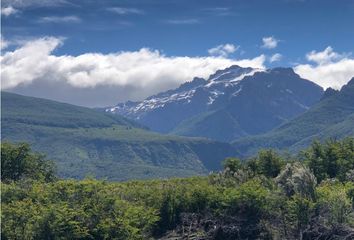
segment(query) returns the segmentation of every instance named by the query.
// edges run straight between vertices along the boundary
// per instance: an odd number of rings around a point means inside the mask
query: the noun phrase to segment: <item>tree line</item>
[[[33,152],[28,144],[22,144],[1,143],[1,208],[1,234],[4,239],[185,239],[354,239],[354,138],[348,138],[341,140],[329,140],[323,143],[316,141],[307,149],[302,151],[295,157],[288,155],[284,156],[271,149],[261,150],[255,157],[245,160],[234,158],[225,159],[222,171],[199,177],[142,181],[114,182],[89,178],[82,180],[59,179],[55,174],[55,165],[40,154]]]

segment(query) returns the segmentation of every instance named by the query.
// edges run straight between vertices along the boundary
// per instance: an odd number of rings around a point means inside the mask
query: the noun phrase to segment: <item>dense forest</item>
[[[223,163],[224,170],[207,176],[178,179],[119,182],[112,182],[90,178],[79,180],[58,179],[55,174],[55,165],[42,155],[31,151],[30,145],[23,143],[19,144],[1,143],[1,199],[1,231],[2,239],[354,239],[354,138],[348,138],[343,140],[329,140],[323,143],[315,141],[308,149],[302,151],[295,157],[278,153],[272,150],[262,150],[254,157],[247,160],[228,158]]]

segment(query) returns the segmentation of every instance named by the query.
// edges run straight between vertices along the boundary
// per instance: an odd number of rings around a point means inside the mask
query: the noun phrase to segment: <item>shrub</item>
[[[13,144],[5,142],[6,143],[1,143],[1,177],[2,181],[6,182],[13,181],[17,181],[21,179],[27,178],[49,182],[55,180],[55,170],[53,162],[45,159],[44,155],[33,153],[29,145],[25,143]]]

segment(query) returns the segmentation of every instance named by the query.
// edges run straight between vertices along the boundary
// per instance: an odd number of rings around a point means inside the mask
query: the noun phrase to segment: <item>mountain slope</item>
[[[58,127],[107,127],[115,124],[133,127],[142,127],[139,124],[118,115],[106,114],[102,114],[84,107],[74,106],[69,104],[56,102],[50,100],[31,97],[26,97],[16,94],[6,92],[2,92],[3,107],[2,110],[2,120],[5,121],[10,122]]]
[[[238,138],[243,137],[248,135],[242,128],[237,120],[227,111],[223,109],[218,110],[205,112],[183,121],[174,129],[170,132],[173,134],[197,137],[195,136],[201,136],[222,141],[230,141]]]
[[[217,98],[224,93],[224,88],[236,83],[242,77],[249,74],[253,74],[256,70],[251,68],[242,68],[238,66],[232,66],[232,67],[222,70],[217,71],[216,73],[210,76],[208,80],[200,78],[194,78],[193,81],[182,84],[179,88],[160,93],[150,97],[141,102],[129,102],[118,104],[117,106],[105,109],[108,112],[117,113],[137,121],[147,126],[152,130],[164,133],[170,132],[181,122],[198,114],[203,113],[209,110]]]
[[[295,151],[302,148],[310,143],[314,139],[324,139],[332,137],[337,138],[342,138],[348,136],[354,136],[354,77],[349,83],[342,88],[339,92],[331,90],[327,90],[324,97],[321,101],[304,113],[292,120],[265,134],[238,140],[233,143],[239,151],[246,155],[254,154],[259,148],[270,148],[287,149],[291,151]]]
[[[131,102],[123,103],[111,108],[106,109],[107,112],[118,113],[135,120],[157,131],[187,136],[200,136],[222,141],[230,141],[241,137],[263,133],[270,130],[284,122],[307,110],[311,106],[319,100],[323,92],[322,88],[308,80],[302,79],[289,68],[277,68],[264,71],[259,69],[245,68],[233,66],[219,71],[212,75],[207,80],[196,78],[191,82],[183,84],[179,88],[152,96],[141,102]]]
[[[89,174],[101,178],[107,178],[111,180],[123,180],[136,178],[183,176],[201,174],[220,168],[220,162],[226,157],[236,154],[233,148],[227,144],[199,138],[190,138],[159,134],[140,128],[138,124],[117,115],[101,113],[94,110],[37,98],[27,97],[2,91],[2,104],[2,140],[19,142],[24,141],[31,143],[35,150],[43,152],[57,163],[59,175],[63,177],[82,178]]]

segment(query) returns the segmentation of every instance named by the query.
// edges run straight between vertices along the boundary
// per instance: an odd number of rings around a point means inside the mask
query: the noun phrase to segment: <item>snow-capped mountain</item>
[[[107,109],[107,111],[129,116],[134,119],[138,120],[147,113],[166,106],[173,103],[184,104],[191,104],[194,99],[200,96],[201,92],[204,92],[204,97],[207,97],[208,101],[204,102],[206,106],[211,105],[215,100],[217,98],[224,93],[225,88],[229,88],[236,85],[242,79],[246,76],[251,75],[258,71],[262,71],[260,69],[244,68],[237,66],[231,66],[231,67],[223,70],[219,70],[214,74],[210,76],[208,80],[201,78],[195,78],[190,82],[183,83],[179,88],[157,94],[150,97],[141,102],[133,102],[129,101],[125,103],[121,103],[114,107]]]
[[[319,100],[323,92],[322,88],[311,82],[301,78],[290,68],[278,68],[266,70],[240,67],[235,65],[225,69],[217,71],[207,79],[195,78],[190,82],[186,82],[176,89],[166,91],[150,97],[140,102],[133,102],[129,101],[106,109],[106,112],[120,114],[139,122],[158,132],[169,133],[191,136],[203,136],[219,140],[230,141],[242,136],[257,134],[268,130],[306,110],[313,104]]]

